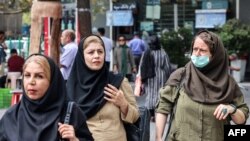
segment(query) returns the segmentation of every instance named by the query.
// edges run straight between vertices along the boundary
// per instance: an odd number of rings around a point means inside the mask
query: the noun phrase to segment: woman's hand
[[[107,101],[111,102],[120,108],[123,114],[126,115],[128,110],[128,103],[125,97],[123,92],[110,84],[108,84],[104,89],[105,97],[104,97]]]
[[[214,117],[215,115],[216,119],[222,120],[226,119],[226,117],[234,111],[234,109],[231,105],[221,104],[218,106],[217,107],[214,112]]]
[[[246,120],[244,113],[239,109],[236,109],[236,111],[233,110],[235,110],[233,106],[226,104],[228,105],[222,104],[220,104],[215,110],[214,115],[217,119],[221,120],[224,119],[222,120],[226,119],[226,118],[230,113],[230,115],[232,119],[235,124],[243,124],[247,121]]]
[[[69,141],[79,141],[77,137],[75,135],[75,131],[72,125],[65,124],[59,123],[58,122],[59,127],[58,130],[60,134],[63,139],[69,139]]]

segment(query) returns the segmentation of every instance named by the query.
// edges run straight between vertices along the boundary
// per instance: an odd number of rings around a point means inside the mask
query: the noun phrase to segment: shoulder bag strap
[[[69,101],[68,104],[65,118],[64,119],[64,124],[69,124],[72,111],[74,102],[73,101]],[[60,137],[59,141],[68,141],[65,139],[61,139]]]
[[[185,76],[185,72],[186,68],[185,68],[182,73],[181,76],[180,82],[178,86],[177,87],[176,91],[175,92],[176,98],[174,100],[173,106],[174,105],[171,111],[168,125],[168,130],[166,135],[166,139],[168,136],[171,128],[172,122],[173,118],[174,120],[174,114],[175,116],[177,102],[180,94],[179,93],[179,92],[183,85],[184,81],[183,81]]]
[[[72,111],[74,102],[71,101],[69,102],[68,103],[66,115],[64,121],[65,124],[69,124]]]

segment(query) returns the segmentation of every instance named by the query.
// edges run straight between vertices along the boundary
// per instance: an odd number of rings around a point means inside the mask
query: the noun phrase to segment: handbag
[[[149,109],[148,109],[145,107],[139,107],[140,113],[140,122],[139,126],[140,130],[140,141],[149,141],[150,139],[150,121],[151,115]]]
[[[134,124],[125,122],[122,124],[124,124],[125,132],[126,130],[127,141],[140,141],[140,129],[138,125],[136,124],[139,124],[140,120],[140,117]]]
[[[150,137],[150,114],[149,110],[145,107],[139,107],[140,115],[140,116],[136,122],[132,124],[130,123],[124,122],[124,127],[126,132],[127,140],[128,141],[149,141]]]

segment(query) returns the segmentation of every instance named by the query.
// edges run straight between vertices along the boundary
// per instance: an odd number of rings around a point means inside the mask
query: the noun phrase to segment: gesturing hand
[[[119,90],[115,87],[110,84],[108,84],[104,89],[105,97],[104,97],[107,101],[111,102],[120,108],[124,108],[124,106],[127,106],[127,102],[124,96],[124,93],[120,90]]]

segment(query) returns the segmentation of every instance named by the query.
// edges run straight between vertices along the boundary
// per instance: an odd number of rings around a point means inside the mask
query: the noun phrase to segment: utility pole
[[[77,15],[78,19],[78,28],[80,35],[80,39],[81,39],[91,34],[92,33],[91,28],[92,30],[91,26],[91,22],[90,5],[90,0],[77,0],[77,4],[78,16]]]
[[[236,0],[236,19],[239,19],[239,13],[240,5],[240,1],[238,0]]]

